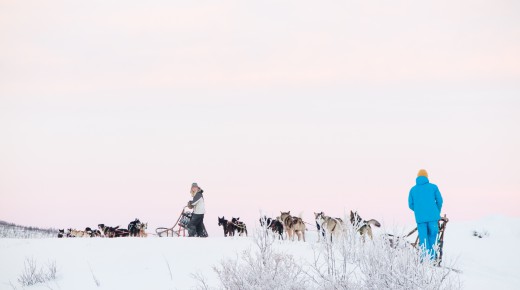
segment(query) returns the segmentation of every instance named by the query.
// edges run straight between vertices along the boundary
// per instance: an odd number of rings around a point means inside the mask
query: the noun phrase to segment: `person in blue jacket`
[[[429,182],[427,170],[421,169],[418,173],[415,186],[411,188],[408,199],[409,207],[414,213],[419,236],[419,245],[426,250],[431,259],[436,259],[436,254],[433,248],[437,241],[437,236],[439,231],[438,224],[443,203],[443,199],[437,186]]]

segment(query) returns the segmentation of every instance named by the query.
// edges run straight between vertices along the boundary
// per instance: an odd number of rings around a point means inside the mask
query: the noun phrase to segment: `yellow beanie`
[[[417,176],[419,177],[420,176],[428,177],[428,174],[426,170],[424,169],[420,169]]]

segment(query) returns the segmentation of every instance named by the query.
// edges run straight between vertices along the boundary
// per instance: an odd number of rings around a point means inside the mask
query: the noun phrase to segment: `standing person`
[[[208,237],[203,222],[205,211],[205,206],[203,194],[203,190],[199,187],[197,183],[193,183],[191,187],[190,193],[193,198],[191,201],[189,201],[187,206],[191,209],[193,209],[192,217],[188,225],[188,233],[190,237],[196,237],[194,236],[203,237]]]
[[[421,169],[418,173],[415,186],[411,188],[408,199],[409,207],[414,213],[419,236],[419,245],[426,250],[431,259],[436,259],[436,254],[433,248],[437,241],[437,236],[439,231],[438,222],[440,219],[440,214],[443,203],[443,199],[437,186],[429,182],[427,170]]]

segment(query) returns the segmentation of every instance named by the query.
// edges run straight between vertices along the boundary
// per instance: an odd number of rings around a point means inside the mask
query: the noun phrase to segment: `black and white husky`
[[[235,218],[233,217],[231,221],[231,223],[235,226],[239,236],[242,236],[244,233],[247,237],[248,236],[247,227],[245,223],[239,220],[240,218],[241,217]]]
[[[129,223],[128,228],[129,233],[130,237],[136,237],[140,236],[140,232],[142,224],[138,218],[135,219],[135,220]]]
[[[381,225],[377,220],[373,219],[371,219],[367,221],[362,219],[357,212],[358,211],[354,212],[350,211],[350,220],[355,229],[358,231],[363,238],[364,240],[364,236],[367,235],[372,239],[373,239],[372,227],[370,226],[380,227]]]
[[[260,223],[260,225],[266,229],[267,230],[271,230],[279,239],[283,240],[283,230],[284,232],[283,223],[277,218],[273,219],[269,217],[269,218],[265,216],[259,219]]]
[[[106,226],[103,224],[99,224],[98,227],[104,237],[112,238],[116,237],[116,230],[120,229],[119,228],[119,226],[113,227]]]

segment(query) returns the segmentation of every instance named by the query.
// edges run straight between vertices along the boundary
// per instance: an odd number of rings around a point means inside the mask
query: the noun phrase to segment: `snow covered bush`
[[[389,239],[375,236],[373,241],[367,237],[364,241],[354,227],[347,227],[341,237],[332,242],[326,241],[314,248],[315,257],[309,273],[313,277],[312,281],[320,288],[327,289],[458,289],[462,287],[457,273],[453,272],[452,268],[435,266],[433,261],[421,257],[417,250],[404,240],[399,243],[390,243]]]
[[[38,268],[35,258],[26,258],[24,264],[24,268],[21,274],[19,275],[18,280],[19,284],[24,287],[34,285],[34,284],[45,283],[56,279],[57,269],[55,261],[49,263],[45,266]]]
[[[328,240],[314,246],[313,249],[314,255],[313,260],[306,273],[310,278],[316,289],[360,289],[360,284],[356,277],[355,272],[358,268],[352,262],[355,258],[352,251],[353,247],[349,247],[348,241],[341,236],[341,240],[335,240],[335,243]]]
[[[379,238],[373,242],[369,242],[360,248],[359,255],[358,264],[360,271],[363,275],[363,282],[364,288],[373,289],[461,289],[461,284],[458,275],[449,268],[436,266],[434,261],[420,255],[416,249],[405,243],[398,244],[391,248],[389,241],[383,238]]]
[[[235,259],[229,259],[222,261],[220,265],[213,267],[218,276],[220,284],[220,288],[232,290],[237,289],[299,289],[309,289],[308,284],[308,277],[293,256],[285,253],[278,252],[273,249],[274,237],[265,227],[256,229],[254,235],[255,248],[244,251]],[[203,283],[203,279],[200,276],[196,278],[202,283],[201,288],[208,289]]]
[[[307,251],[309,244],[284,241],[276,241],[272,233],[264,228],[256,229],[254,236],[255,247],[240,254],[234,259],[226,259],[214,268],[219,278],[219,284],[218,289],[277,289],[458,289],[462,288],[459,276],[452,267],[438,266],[427,258],[420,255],[419,251],[403,238],[391,240],[385,236],[374,235],[374,240],[368,237],[362,238],[356,228],[349,224],[338,234],[334,234],[332,241],[328,239],[310,245],[312,249],[313,256],[302,256],[308,258],[303,262],[297,259],[292,255],[280,252],[275,249],[280,246],[293,245],[302,249],[302,254]],[[202,275],[194,276],[204,290],[210,288]]]

